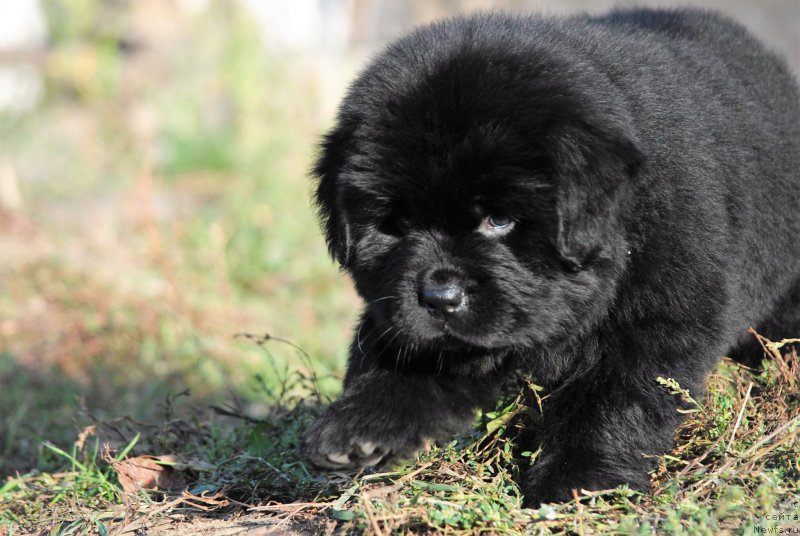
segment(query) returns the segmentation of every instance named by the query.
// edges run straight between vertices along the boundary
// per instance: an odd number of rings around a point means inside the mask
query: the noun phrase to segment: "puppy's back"
[[[612,12],[606,16],[589,19],[595,23],[624,33],[644,35],[646,40],[655,40],[664,44],[680,57],[686,51],[700,65],[707,64],[705,60],[712,61],[718,66],[725,66],[729,81],[734,80],[746,86],[749,90],[758,92],[768,101],[774,101],[776,96],[786,97],[783,103],[796,109],[798,101],[798,86],[790,68],[783,57],[768,48],[739,23],[717,12],[693,9],[658,10],[647,9],[626,9]]]
[[[641,192],[645,202],[637,217],[646,220],[656,213],[660,215],[646,226],[652,229],[662,228],[665,235],[654,239],[686,243],[727,276],[724,294],[741,308],[737,315],[755,324],[800,276],[800,268],[794,261],[787,264],[765,263],[764,259],[777,255],[791,259],[800,258],[800,114],[800,91],[784,58],[766,48],[741,25],[717,13],[689,9],[665,11],[636,9],[616,11],[604,17],[584,19],[581,24],[593,25],[600,34],[616,36],[612,40],[621,54],[607,48],[596,53],[584,48],[633,105],[634,122],[650,159],[648,188]],[[671,232],[669,222],[679,225]]]

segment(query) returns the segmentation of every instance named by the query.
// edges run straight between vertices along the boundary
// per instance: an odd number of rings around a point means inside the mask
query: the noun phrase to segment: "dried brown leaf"
[[[140,489],[156,491],[172,491],[184,488],[186,484],[183,474],[172,466],[176,461],[176,457],[168,455],[164,456],[155,456],[143,455],[132,458],[128,458],[120,462],[114,462],[113,466],[118,475],[119,481],[126,494],[136,495]]]

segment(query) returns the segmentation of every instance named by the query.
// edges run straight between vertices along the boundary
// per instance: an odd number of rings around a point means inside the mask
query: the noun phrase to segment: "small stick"
[[[584,536],[583,513],[583,506],[580,499],[577,489],[573,488],[571,491],[572,497],[576,504],[578,519],[578,532],[579,536]]]
[[[383,532],[373,512],[371,504],[371,500],[362,493],[361,496],[362,503],[364,506],[365,512],[369,520],[373,530],[377,536],[383,536]]]
[[[751,326],[748,330],[749,333],[755,336],[765,353],[771,355],[778,368],[781,375],[785,380],[791,384],[792,376],[788,366],[782,357],[779,348],[783,346],[784,344],[793,342],[793,339],[785,339],[779,343],[775,343],[757,333]]]
[[[735,439],[736,434],[741,423],[742,418],[746,407],[746,405],[749,400],[751,392],[753,386],[753,382],[751,381],[748,386],[745,397],[743,402],[734,427],[731,436],[725,451],[727,455]]]

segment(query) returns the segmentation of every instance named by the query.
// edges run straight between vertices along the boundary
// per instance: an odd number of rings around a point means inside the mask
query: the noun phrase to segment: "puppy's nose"
[[[423,285],[419,292],[420,303],[427,308],[433,313],[442,315],[455,313],[458,309],[462,307],[465,301],[465,293],[460,281],[454,277],[448,277],[448,278],[431,281]]]

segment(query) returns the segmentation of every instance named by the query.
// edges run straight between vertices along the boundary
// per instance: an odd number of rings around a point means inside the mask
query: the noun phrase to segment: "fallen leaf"
[[[171,465],[177,462],[176,456],[155,456],[143,455],[132,458],[128,458],[119,462],[113,462],[113,466],[118,475],[119,482],[126,494],[136,495],[140,489],[155,491],[172,491],[184,488],[186,484],[183,474]]]

